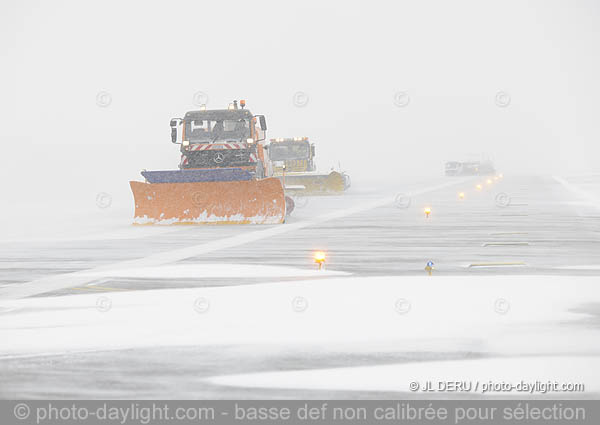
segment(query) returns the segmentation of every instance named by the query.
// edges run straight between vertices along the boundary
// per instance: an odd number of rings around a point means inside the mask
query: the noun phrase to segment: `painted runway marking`
[[[79,287],[71,287],[67,289],[76,290],[80,290],[96,292],[109,291],[125,291],[128,289],[97,286],[93,286],[89,285],[91,286]]]
[[[487,262],[485,263],[475,263],[471,264],[468,266],[469,268],[482,267],[494,267],[515,266],[526,266],[527,264],[523,262]]]
[[[490,243],[486,243],[482,244],[483,247],[494,246],[530,246],[529,242],[488,242]]]

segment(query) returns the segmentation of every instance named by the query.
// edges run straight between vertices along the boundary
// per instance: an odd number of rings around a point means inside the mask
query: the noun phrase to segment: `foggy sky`
[[[441,176],[444,161],[488,155],[504,172],[554,174],[598,171],[600,125],[597,116],[599,98],[600,6],[596,1],[398,1],[394,2],[318,1],[287,2],[237,1],[205,1],[133,2],[117,1],[80,2],[2,1],[0,17],[2,64],[0,71],[1,145],[0,174],[5,202],[29,202],[33,194],[40,199],[94,197],[97,192],[128,193],[127,180],[139,178],[140,169],[176,169],[179,159],[178,146],[170,144],[169,119],[195,109],[194,93],[206,93],[209,108],[223,108],[234,99],[246,99],[250,111],[267,115],[269,137],[309,136],[317,145],[317,165],[325,171],[339,162],[358,185],[362,179],[397,179],[410,175]],[[110,94],[110,105],[102,107],[96,104],[99,92]],[[303,107],[294,106],[294,94],[304,93],[308,102]],[[396,105],[398,91],[410,96],[407,105]],[[499,91],[508,94],[502,98],[506,106],[496,104]]]

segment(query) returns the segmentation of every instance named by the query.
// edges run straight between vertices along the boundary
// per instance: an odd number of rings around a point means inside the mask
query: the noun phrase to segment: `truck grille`
[[[256,153],[250,149],[244,149],[226,150],[221,150],[187,151],[182,154],[186,157],[186,161],[182,161],[182,168],[203,168],[226,167],[253,166],[257,164]]]

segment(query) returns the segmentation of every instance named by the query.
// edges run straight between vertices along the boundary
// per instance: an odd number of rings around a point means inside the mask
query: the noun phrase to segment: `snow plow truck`
[[[183,118],[175,118],[170,121],[172,143],[180,145],[181,158],[178,170],[142,171],[145,182],[130,181],[135,203],[134,224],[202,224],[206,223],[247,224],[272,224],[283,223],[287,213],[291,212],[293,201],[286,199],[281,181],[273,176],[273,168],[264,144],[267,125],[264,115],[254,115],[246,108],[245,101],[241,100],[238,104],[236,100],[225,109],[208,111],[204,106],[200,110],[187,112]]]
[[[310,143],[307,137],[296,137],[294,138],[280,138],[272,139],[268,147],[270,157],[273,162],[275,175],[283,182],[286,193],[293,195],[316,195],[341,193],[350,187],[350,179],[348,175],[342,172],[332,171],[326,174],[316,172],[315,157],[315,143]]]

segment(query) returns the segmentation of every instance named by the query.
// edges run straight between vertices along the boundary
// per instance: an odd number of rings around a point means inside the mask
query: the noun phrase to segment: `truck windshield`
[[[277,143],[275,144],[271,144],[269,148],[269,155],[271,159],[276,161],[285,160],[304,159],[308,158],[309,154],[309,147],[308,143],[285,144]]]
[[[249,122],[244,119],[238,119],[208,120],[191,120],[185,122],[185,139],[190,141],[199,143],[216,141],[231,140],[239,141],[250,137],[250,131]]]

